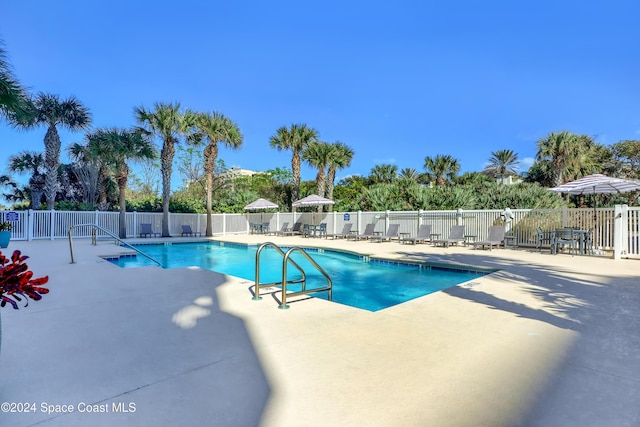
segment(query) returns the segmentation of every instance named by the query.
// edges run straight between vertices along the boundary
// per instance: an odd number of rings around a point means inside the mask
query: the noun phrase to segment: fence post
[[[614,237],[613,241],[614,245],[614,259],[621,259],[622,255],[626,255],[628,252],[628,227],[626,226],[628,221],[628,206],[624,205],[615,205],[614,210]]]
[[[422,220],[423,222],[422,216],[423,218],[423,213],[424,211],[420,209],[418,212],[418,229],[422,224]]]
[[[133,236],[134,238],[138,235],[137,230],[137,211],[134,210],[133,213]]]
[[[359,210],[358,212],[357,210],[356,224],[356,228],[360,234],[361,232],[362,234],[363,230],[361,226],[361,216],[362,212]]]
[[[463,225],[463,210],[459,208],[456,213],[456,225]]]
[[[222,234],[223,236],[226,235],[226,213],[223,212],[222,215]]]
[[[334,233],[337,233],[336,227],[337,223],[337,213],[338,212],[332,211],[333,223],[332,228],[334,229],[330,232]]]
[[[54,240],[55,236],[55,213],[55,209],[52,209],[50,212],[50,240]]]
[[[31,241],[33,238],[35,221],[33,219],[33,211],[32,209],[28,209],[27,214],[27,225],[26,229],[27,237],[27,241]]]

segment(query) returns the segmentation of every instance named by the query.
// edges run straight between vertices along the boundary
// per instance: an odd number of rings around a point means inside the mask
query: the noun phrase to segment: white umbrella
[[[576,195],[591,194],[609,194],[622,193],[631,191],[640,190],[640,182],[632,180],[610,177],[600,174],[594,174],[549,189],[551,191]]]
[[[597,194],[614,194],[640,190],[640,182],[638,181],[611,177],[601,174],[593,174],[561,185],[557,187],[551,188],[548,190],[560,193],[565,193],[574,195]],[[595,200],[594,202],[594,234],[595,232],[595,225],[597,218]]]
[[[301,199],[296,201],[292,203],[292,207],[301,207],[314,206],[331,205],[335,203],[334,201],[320,196],[315,194],[313,194]],[[313,220],[315,223],[315,211],[313,214]]]
[[[278,205],[266,199],[260,198],[243,207],[245,211],[246,210],[260,210],[274,208],[278,208]]]
[[[246,210],[263,210],[275,208],[278,208],[278,205],[266,199],[260,198],[243,207],[245,211]],[[263,219],[261,213],[261,223]]]
[[[296,201],[292,203],[292,207],[316,206],[325,205],[331,205],[335,203],[334,201],[320,196],[315,194],[313,194],[301,199]]]

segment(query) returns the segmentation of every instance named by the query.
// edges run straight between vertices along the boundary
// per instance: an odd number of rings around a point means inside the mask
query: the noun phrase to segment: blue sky
[[[219,111],[238,123],[246,139],[240,151],[219,150],[227,165],[256,170],[290,166],[291,153],[272,150],[267,142],[279,127],[302,122],[318,130],[322,141],[343,141],[356,151],[351,167],[338,173],[338,178],[353,174],[367,175],[375,164],[390,163],[423,171],[424,157],[448,153],[459,160],[463,171],[481,171],[492,150],[513,149],[528,167],[536,152],[536,141],[553,131],[565,130],[593,136],[603,145],[640,137],[640,90],[637,19],[640,14],[640,2],[634,1],[410,1],[246,1],[228,2],[184,0],[179,2],[120,0],[106,2],[37,0],[3,3],[0,34],[17,77],[34,92],[44,91],[65,97],[73,95],[91,109],[94,127],[132,127],[134,106],[152,107],[154,102],[180,102],[182,106],[201,111]],[[43,151],[44,128],[19,133],[0,121],[0,140],[6,157],[25,149]],[[63,147],[82,141],[83,133],[61,132]],[[302,180],[315,179],[315,170],[304,167]],[[181,179],[175,170],[174,184]],[[4,158],[0,170],[7,169]]]

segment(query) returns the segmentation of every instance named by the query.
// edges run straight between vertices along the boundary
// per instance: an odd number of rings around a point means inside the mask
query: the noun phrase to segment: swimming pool
[[[492,271],[469,268],[451,267],[373,259],[350,253],[324,249],[304,248],[308,253],[331,277],[333,284],[333,302],[339,303],[371,311],[376,311],[486,275]],[[218,242],[198,243],[155,244],[137,245],[140,250],[161,262],[164,268],[180,268],[194,266],[255,281],[255,255],[258,247]],[[282,256],[273,249],[267,247],[261,252],[260,283],[280,282],[282,278]],[[293,252],[291,258],[303,268],[307,275],[307,289],[326,287],[326,280],[301,254]],[[144,257],[128,255],[106,259],[122,268],[156,265]],[[289,267],[287,274],[288,279],[300,278],[300,273],[294,268]],[[300,291],[300,285],[288,285],[287,290]],[[327,299],[327,292],[320,292],[312,296]]]

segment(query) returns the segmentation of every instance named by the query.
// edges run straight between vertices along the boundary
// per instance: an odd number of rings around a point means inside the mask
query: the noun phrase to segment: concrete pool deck
[[[2,252],[7,255],[17,248],[30,257],[28,263],[36,277],[49,275],[50,294],[20,310],[2,307],[0,402],[13,402],[15,411],[28,406],[29,413],[0,413],[0,426],[271,426],[640,426],[640,265],[639,261],[538,253],[532,250],[474,250],[468,247],[443,247],[251,235],[235,235],[215,239],[254,244],[269,240],[282,245],[333,247],[388,258],[463,264],[499,269],[496,273],[374,313],[312,298],[292,303],[290,310],[280,310],[272,294],[253,302],[249,281],[195,268],[167,270],[156,267],[122,269],[98,257],[129,251],[104,241],[93,247],[88,239],[74,239],[76,264],[70,264],[68,241],[14,241]],[[186,239],[153,239],[175,243]]]

